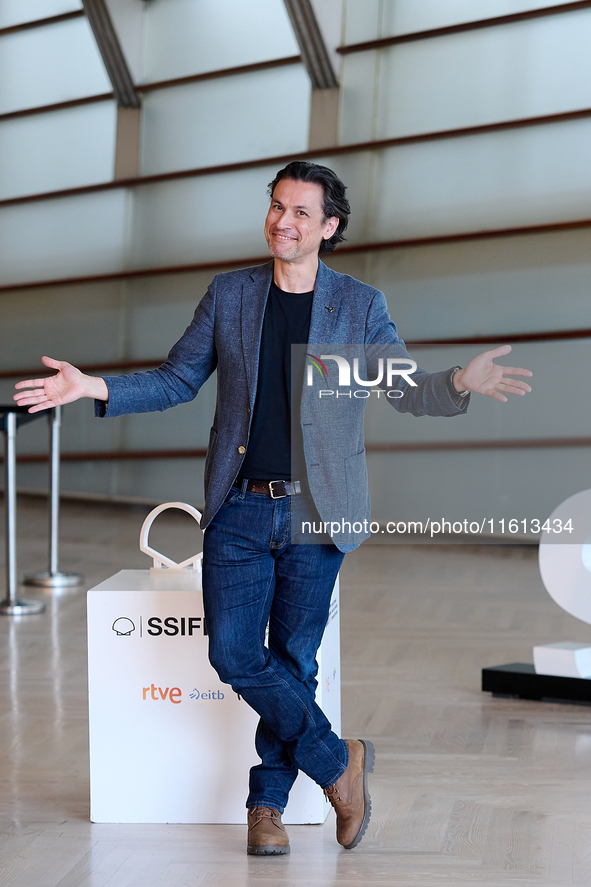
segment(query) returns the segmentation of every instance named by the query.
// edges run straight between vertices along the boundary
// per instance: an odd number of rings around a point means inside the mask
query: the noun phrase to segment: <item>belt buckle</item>
[[[279,480],[268,481],[269,496],[273,499],[287,498],[287,493],[278,496],[274,495],[273,489],[272,485],[278,483],[285,483],[285,481]]]

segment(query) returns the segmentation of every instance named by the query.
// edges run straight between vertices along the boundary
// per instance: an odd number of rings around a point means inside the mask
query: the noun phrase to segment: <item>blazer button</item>
[[[239,454],[243,454],[246,452],[246,448],[242,445],[238,447],[238,450]]]

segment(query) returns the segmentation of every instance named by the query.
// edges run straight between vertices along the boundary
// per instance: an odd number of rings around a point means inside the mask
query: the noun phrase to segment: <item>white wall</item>
[[[348,185],[353,211],[348,241],[357,244],[589,218],[591,122],[581,120],[336,156],[327,152],[317,159],[333,167]],[[347,143],[589,108],[591,10],[341,56],[340,141]],[[1,284],[148,267],[218,261],[266,254],[261,228],[267,204],[266,187],[277,169],[274,165],[0,209]],[[383,289],[402,336],[408,340],[508,334],[591,327],[589,291],[591,232],[586,230],[335,255],[328,263]],[[4,346],[0,354],[0,368],[35,367],[42,352],[83,363],[163,357],[189,321],[213,272],[0,293]],[[311,88],[302,65],[292,65],[146,93],[142,115],[141,173],[150,174],[305,151]],[[376,519],[440,517],[544,517],[564,497],[589,485],[589,454],[586,448],[374,454],[369,458]],[[135,76],[144,83],[298,54],[282,0],[258,0],[247,4],[224,0],[127,0],[118,14]],[[587,342],[516,344],[511,360],[536,370],[534,394],[504,406],[475,396],[468,416],[457,420],[416,420],[375,404],[367,416],[367,442],[590,436]],[[1,197],[108,180],[113,173],[115,107],[109,102],[0,123]],[[0,38],[0,71],[11,71],[11,83],[0,88],[0,106],[7,110],[111,89],[84,19]],[[65,410],[64,450],[169,449],[205,446],[215,400],[212,383],[195,403],[165,414],[96,422],[87,403]],[[472,0],[344,0],[343,42],[352,42],[534,8],[538,3],[514,0],[477,3]],[[64,463],[64,489],[158,499],[202,499],[200,460]],[[430,370],[465,362],[475,349],[416,349],[417,358]],[[20,452],[44,451],[46,428],[38,421],[19,433]],[[28,487],[45,485],[44,466],[21,466],[19,482]],[[0,399],[10,397],[10,383],[0,382]]]
[[[26,22],[32,21],[77,10],[82,6],[80,0],[4,0],[0,6],[0,28],[6,28]]]
[[[111,92],[111,87],[89,25],[85,18],[77,18],[65,22],[0,36],[0,113],[3,113],[76,99],[91,95]]]

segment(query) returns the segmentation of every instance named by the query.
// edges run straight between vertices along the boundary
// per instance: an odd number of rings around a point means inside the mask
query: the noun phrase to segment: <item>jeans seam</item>
[[[290,541],[290,527],[291,505],[291,498],[289,498],[287,514],[284,523],[284,534],[282,539],[280,542],[270,541],[270,550],[276,551],[288,545]],[[273,511],[273,524],[274,520],[278,503],[275,503]]]
[[[268,668],[270,673],[272,673],[276,678],[279,681],[292,693],[299,699],[299,698],[288,682],[280,675],[277,673],[273,667],[269,665]],[[308,719],[312,725],[316,726],[314,719],[310,710],[307,704],[300,699],[303,708]],[[294,680],[298,680],[295,677]]]
[[[347,765],[343,765],[335,756],[331,750],[322,739],[318,736],[317,725],[315,720],[307,704],[302,701],[302,707],[310,723],[315,729],[314,733],[319,744],[321,744],[328,754],[335,762],[341,770],[337,779],[345,772]],[[299,699],[299,698],[288,682],[275,671],[272,666],[269,666],[269,671],[290,691]],[[330,785],[334,784],[335,780],[327,784]]]
[[[263,617],[263,613],[261,610],[258,626],[258,641],[260,648],[260,652],[263,656],[263,660],[265,658],[264,655],[265,648],[264,643],[264,632],[266,628],[266,622],[262,632],[261,631],[262,626],[261,624]],[[266,605],[269,589],[273,581],[273,575],[271,575],[268,582],[264,597],[264,602],[263,607]],[[260,640],[262,634],[262,641]],[[268,617],[267,620],[268,623]]]

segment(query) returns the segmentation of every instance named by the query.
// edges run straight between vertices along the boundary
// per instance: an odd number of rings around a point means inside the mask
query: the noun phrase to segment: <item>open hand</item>
[[[493,362],[495,358],[501,357],[510,353],[513,348],[509,345],[505,345],[498,348],[480,354],[474,358],[463,368],[456,373],[453,380],[456,391],[468,390],[489,396],[503,402],[507,402],[506,394],[514,394],[522,396],[531,391],[531,387],[525,382],[511,378],[511,376],[524,376],[529,377],[533,375],[531,371],[521,368],[501,366]]]
[[[98,377],[87,376],[68,362],[60,361],[45,356],[41,359],[45,366],[58,371],[55,375],[44,378],[21,381],[15,384],[17,391],[13,399],[21,406],[29,406],[28,412],[32,413],[73,402],[82,397],[96,397],[103,400],[108,399],[108,391],[104,380]]]

